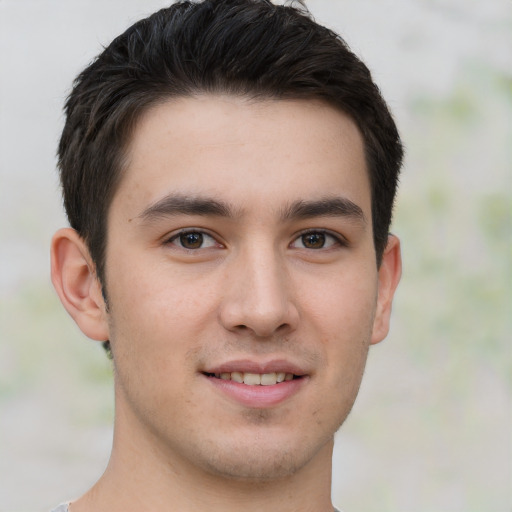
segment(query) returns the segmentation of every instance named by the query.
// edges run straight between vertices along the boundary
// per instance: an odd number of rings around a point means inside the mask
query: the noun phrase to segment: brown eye
[[[193,250],[206,249],[216,247],[222,247],[214,237],[205,232],[199,230],[191,229],[189,230],[183,230],[170,238],[166,243],[179,248],[189,250]]]
[[[315,233],[310,233],[302,235],[301,239],[304,247],[310,249],[320,249],[324,247],[326,238],[325,234],[320,232],[313,232]]]
[[[190,232],[186,233],[182,233],[179,237],[180,242],[181,246],[187,249],[198,249],[202,247],[203,243],[203,237],[202,233],[196,232]]]
[[[304,232],[295,239],[290,245],[292,247],[298,249],[302,249],[317,250],[334,248],[336,246],[346,246],[344,239],[339,235],[321,230],[311,231]]]

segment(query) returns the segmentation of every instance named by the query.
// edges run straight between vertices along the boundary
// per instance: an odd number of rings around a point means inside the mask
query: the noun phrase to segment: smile
[[[230,371],[201,372],[205,379],[218,393],[244,407],[260,409],[274,407],[291,398],[307,386],[309,375],[278,371],[274,372],[267,370],[263,373],[257,373],[253,369],[252,372]]]
[[[287,382],[300,377],[291,373],[279,372],[265,373],[235,372],[224,372],[220,373],[204,373],[209,377],[215,378],[227,381],[233,381],[242,384],[242,383],[251,386],[269,386],[279,384],[283,382]]]

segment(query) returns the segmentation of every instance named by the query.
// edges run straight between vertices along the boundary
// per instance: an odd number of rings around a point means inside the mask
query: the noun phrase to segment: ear
[[[388,242],[383,254],[382,261],[378,273],[378,292],[376,312],[373,327],[371,342],[373,344],[379,343],[387,336],[389,329],[390,317],[393,297],[401,276],[402,268],[400,246],[400,240],[395,236],[390,234],[388,237]]]
[[[108,325],[105,302],[102,295],[101,285],[96,275],[95,268],[85,243],[75,230],[67,227],[58,231],[53,237],[51,247],[51,276],[54,287],[64,307],[75,321],[83,333],[90,338],[99,341],[105,341],[109,339]]]

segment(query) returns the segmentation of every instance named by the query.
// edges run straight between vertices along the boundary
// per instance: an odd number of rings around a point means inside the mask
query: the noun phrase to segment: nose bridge
[[[221,309],[221,319],[225,327],[230,330],[251,330],[256,336],[263,337],[269,336],[279,329],[294,328],[298,318],[298,314],[293,300],[291,284],[285,266],[282,254],[271,243],[253,243],[242,249],[230,266],[228,280]]]

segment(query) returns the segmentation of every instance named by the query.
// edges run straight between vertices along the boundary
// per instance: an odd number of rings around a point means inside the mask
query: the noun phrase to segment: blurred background
[[[396,117],[407,151],[393,229],[403,240],[404,275],[396,300],[391,333],[385,342],[372,348],[362,389],[354,410],[337,436],[333,480],[333,501],[346,512],[503,512],[512,510],[511,308],[512,83],[512,3],[508,0],[309,0],[308,5],[316,19],[339,32],[369,67]],[[74,77],[111,39],[139,18],[169,3],[159,0],[0,0],[0,512],[44,511],[87,490],[106,466],[112,437],[113,397],[110,364],[99,345],[83,337],[59,304],[49,279],[49,246],[52,233],[64,224],[54,153],[63,123],[62,106]]]

